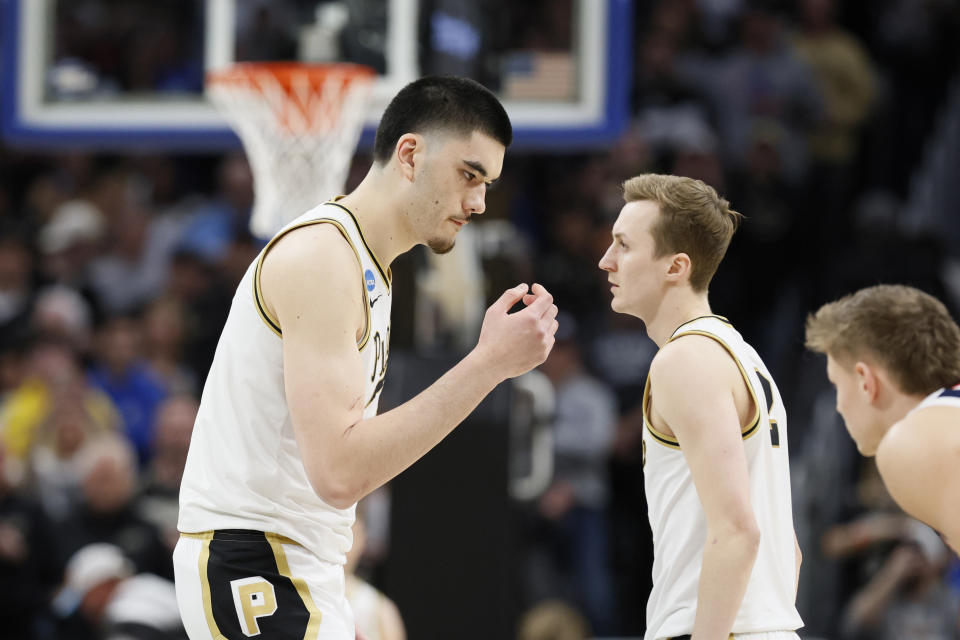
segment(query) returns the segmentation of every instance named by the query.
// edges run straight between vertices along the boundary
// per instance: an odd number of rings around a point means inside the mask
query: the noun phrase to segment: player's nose
[[[616,266],[615,263],[610,256],[610,250],[609,248],[604,254],[598,264],[599,268],[605,271],[611,272],[616,270]]]
[[[465,213],[472,214],[483,214],[485,211],[485,204],[486,184],[483,184],[469,191],[467,197],[464,201],[463,206]]]

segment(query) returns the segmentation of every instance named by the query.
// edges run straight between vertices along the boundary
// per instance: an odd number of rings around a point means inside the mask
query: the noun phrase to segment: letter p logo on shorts
[[[242,630],[245,636],[250,637],[257,636],[261,633],[257,619],[264,616],[271,616],[277,610],[277,603],[273,585],[262,577],[255,576],[230,581],[235,606]]]

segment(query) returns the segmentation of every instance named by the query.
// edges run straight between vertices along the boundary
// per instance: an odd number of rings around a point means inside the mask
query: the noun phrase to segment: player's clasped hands
[[[504,292],[502,296],[487,309],[476,349],[506,378],[518,376],[541,364],[547,357],[554,344],[554,336],[559,325],[556,319],[558,311],[551,294],[540,284],[534,284],[529,290],[525,283]],[[527,307],[512,314],[508,311],[521,299]]]

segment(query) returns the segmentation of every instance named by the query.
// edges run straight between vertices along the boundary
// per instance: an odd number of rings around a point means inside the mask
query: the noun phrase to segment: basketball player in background
[[[708,184],[688,178],[647,173],[624,182],[625,203],[613,228],[613,241],[599,264],[612,286],[612,310],[641,318],[659,350],[651,363],[643,400],[644,429],[643,440],[645,487],[654,542],[653,586],[648,603],[646,640],[687,637],[697,640],[719,640],[745,633],[751,640],[794,639],[802,622],[794,605],[801,558],[793,528],[785,412],[778,389],[757,353],[723,317],[711,314],[707,290],[741,217]]]
[[[878,470],[891,496],[909,514],[938,530],[955,552],[960,552],[960,391],[960,328],[942,303],[926,293],[908,286],[884,285],[866,288],[821,307],[806,320],[806,347],[827,355],[827,376],[837,390],[837,408],[861,454],[876,457]]]
[[[357,505],[355,521],[353,527],[353,546],[347,554],[345,567],[346,581],[346,595],[353,612],[358,634],[364,640],[406,640],[406,634],[401,615],[395,603],[383,593],[357,575],[356,571],[364,553],[367,539],[365,511],[364,507],[369,505],[364,501]]]
[[[492,93],[470,79],[429,77],[410,83],[396,95],[384,113],[376,135],[373,164],[363,181],[350,195],[324,203],[293,221],[272,239],[249,268],[237,290],[204,389],[182,482],[178,528],[182,534],[174,554],[179,604],[190,638],[303,637],[318,640],[354,638],[354,623],[344,592],[344,556],[351,546],[355,503],[418,460],[456,427],[495,386],[544,362],[553,344],[557,310],[544,287],[519,285],[505,292],[486,312],[478,343],[468,355],[420,395],[384,415],[375,415],[387,365],[392,290],[390,264],[397,255],[421,243],[440,253],[451,250],[459,229],[484,210],[486,188],[499,177],[512,130],[507,114]],[[509,315],[508,310],[521,300],[527,307]]]

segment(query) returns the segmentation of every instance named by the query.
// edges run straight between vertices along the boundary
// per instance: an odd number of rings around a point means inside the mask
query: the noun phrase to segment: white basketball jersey
[[[909,413],[912,413],[933,406],[943,406],[955,408],[960,408],[960,383],[951,387],[945,387],[937,390],[929,395],[917,406]]]
[[[796,567],[785,410],[779,392],[768,371],[756,352],[726,320],[718,316],[705,316],[681,325],[672,335],[671,341],[687,335],[703,335],[718,341],[738,364],[757,408],[754,418],[742,433],[749,473],[751,501],[761,536],[759,549],[746,592],[732,629],[734,633],[794,630],[803,625],[794,604]],[[654,544],[653,587],[648,602],[646,640],[653,640],[692,633],[697,607],[697,595],[707,528],[707,521],[688,466],[677,439],[654,429],[649,417],[650,406],[657,401],[651,397],[648,377],[643,399],[644,427],[643,438],[645,489]],[[697,389],[690,389],[690,402],[698,402]]]
[[[334,201],[322,204],[290,223],[271,240],[246,272],[237,290],[204,387],[180,491],[179,531],[193,533],[223,529],[251,529],[279,534],[306,546],[322,560],[342,564],[352,543],[354,508],[338,509],[326,504],[311,488],[297,445],[285,395],[281,327],[264,306],[258,278],[265,254],[281,236],[299,227],[317,224],[333,224],[354,249],[363,274],[362,291],[367,315],[364,335],[357,343],[363,362],[366,384],[364,418],[375,416],[387,366],[391,303],[390,272],[381,265],[369,248],[353,213]]]

